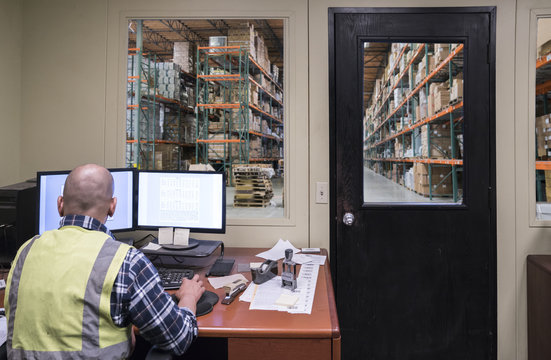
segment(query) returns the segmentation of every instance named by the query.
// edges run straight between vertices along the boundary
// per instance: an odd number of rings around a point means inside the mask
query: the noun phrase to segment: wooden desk
[[[250,303],[242,302],[237,299],[229,305],[216,304],[212,312],[198,318],[199,337],[220,337],[228,339],[228,359],[301,359],[340,359],[340,333],[329,266],[326,261],[326,265],[320,267],[312,311],[311,315],[299,314],[290,314],[286,312],[255,310],[249,310]],[[267,249],[241,248],[226,248],[225,257],[235,258],[234,272],[236,272],[237,264],[264,261],[254,255]],[[208,290],[216,292],[221,299],[225,296],[223,289],[214,290],[205,279],[205,286]],[[251,281],[251,273],[242,273]],[[327,256],[327,252],[323,250],[322,254]],[[281,274],[281,260],[279,270]]]
[[[527,258],[527,313],[528,347],[528,360],[546,360],[551,359],[551,343],[548,336],[551,332],[551,255],[529,255]]]
[[[339,360],[341,339],[332,283],[329,266],[326,261],[326,265],[320,267],[312,311],[311,315],[299,314],[292,314],[276,311],[248,310],[250,303],[240,302],[237,298],[231,305],[222,305],[219,301],[214,307],[212,312],[198,318],[199,337],[208,338],[222,338],[227,339],[228,352],[228,359],[261,359],[266,360],[275,359],[279,360],[292,359],[314,359],[318,360],[329,359]],[[234,272],[236,272],[237,264],[264,261],[254,255],[267,249],[241,248],[226,248],[224,257],[235,258]],[[206,269],[197,272],[202,276],[206,289],[217,293],[221,299],[225,296],[224,289],[213,289],[204,276]],[[4,297],[4,290],[0,290],[0,307],[3,307]],[[251,280],[250,272],[243,273],[247,279]],[[212,255],[211,263],[218,257],[217,253]],[[7,278],[7,273],[0,274],[0,278]],[[322,249],[322,255],[327,255],[326,251]],[[279,270],[281,274],[281,260]]]

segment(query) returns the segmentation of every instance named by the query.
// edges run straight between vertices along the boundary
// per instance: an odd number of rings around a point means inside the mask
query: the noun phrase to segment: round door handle
[[[348,226],[351,226],[354,222],[355,218],[353,214],[348,212],[349,213],[345,213],[343,217],[343,223]]]

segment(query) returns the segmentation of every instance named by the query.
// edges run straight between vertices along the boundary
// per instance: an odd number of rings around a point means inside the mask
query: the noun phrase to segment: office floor
[[[267,207],[234,207],[233,204],[235,192],[235,187],[226,187],[226,214],[227,218],[279,218],[284,216],[283,197],[282,195],[283,191],[283,177],[272,178],[273,197],[270,203]]]

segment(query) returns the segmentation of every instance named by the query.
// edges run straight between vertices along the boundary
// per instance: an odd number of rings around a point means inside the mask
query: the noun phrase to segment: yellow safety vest
[[[31,358],[50,359],[91,359],[117,359],[129,357],[131,347],[131,327],[120,328],[113,323],[110,310],[111,293],[114,282],[130,246],[115,241],[103,232],[87,230],[76,226],[66,226],[58,230],[49,231],[26,242],[19,250],[9,273],[5,298],[6,315],[8,322],[7,350],[9,359],[27,359]]]

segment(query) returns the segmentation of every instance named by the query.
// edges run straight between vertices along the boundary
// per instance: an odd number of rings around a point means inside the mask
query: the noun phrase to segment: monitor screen
[[[57,200],[58,196],[63,195],[63,190],[66,178],[71,171],[48,171],[48,172],[37,172],[38,220],[37,222],[38,226],[37,232],[41,234],[46,231],[59,228],[60,217],[57,208]],[[134,203],[134,169],[123,168],[125,169],[109,169],[114,179],[114,195],[117,199],[117,205],[115,211],[114,216],[108,218],[105,224],[108,229],[112,231],[132,230],[134,227],[133,219]]]
[[[224,233],[226,216],[225,177],[224,173],[218,172],[195,172],[139,171],[138,176],[138,197],[137,226],[145,229],[164,227],[172,227],[187,228],[194,232],[205,232]]]

